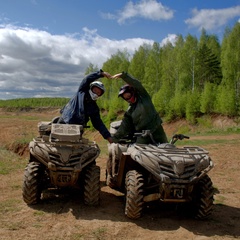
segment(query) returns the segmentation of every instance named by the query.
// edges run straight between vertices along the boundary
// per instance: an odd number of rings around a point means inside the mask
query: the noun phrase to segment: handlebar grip
[[[186,136],[182,134],[175,134],[173,137],[173,138],[181,140],[185,139],[184,138],[188,139],[191,137],[187,136]]]
[[[142,133],[134,133],[134,136],[142,136],[144,134]]]

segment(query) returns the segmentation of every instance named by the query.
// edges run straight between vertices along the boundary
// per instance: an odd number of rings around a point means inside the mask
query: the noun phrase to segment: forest
[[[174,45],[170,42],[163,46],[156,42],[151,46],[147,45],[142,45],[134,54],[131,59],[127,51],[118,53],[110,57],[102,66],[103,70],[107,71],[113,74],[126,71],[139,80],[140,80],[149,93],[156,108],[159,113],[167,122],[175,119],[184,118],[194,123],[197,118],[205,114],[218,114],[233,117],[239,116],[240,109],[240,24],[238,21],[232,29],[226,28],[225,32],[221,45],[216,35],[210,35],[203,29],[199,39],[191,35],[184,37],[179,34]],[[125,83],[120,80],[109,80],[105,79],[103,80],[107,90],[99,102],[99,106],[103,109],[108,110],[108,117],[110,121],[115,119],[119,111],[127,109],[127,105],[123,100],[118,98],[119,87]],[[92,71],[95,66],[91,65],[86,73]]]
[[[239,116],[240,110],[240,23],[238,22],[231,28],[226,28],[222,41],[220,42],[216,35],[209,35],[203,28],[199,39],[189,34],[185,37],[178,35],[174,44],[170,42],[162,46],[156,41],[151,45],[145,44],[139,47],[131,57],[127,50],[119,51],[108,59],[100,68],[114,75],[114,74],[125,71],[140,81],[149,93],[156,108],[162,118],[167,121],[184,118],[193,123],[203,115],[209,115],[216,114],[231,117],[235,117]],[[105,122],[116,120],[119,114],[127,109],[127,103],[118,97],[119,88],[125,83],[121,80],[111,80],[103,78],[102,80],[106,88],[105,94],[98,100],[98,104],[102,111],[107,113],[104,117]],[[29,99],[1,100],[0,107],[8,106],[27,107],[52,106],[63,107],[66,103],[68,99],[59,98],[50,100],[48,98],[40,99]],[[99,69],[99,66],[95,66],[91,63],[86,70],[86,74]]]

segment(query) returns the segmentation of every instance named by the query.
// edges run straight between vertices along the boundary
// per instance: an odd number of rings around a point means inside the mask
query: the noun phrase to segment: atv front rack
[[[41,137],[45,140],[51,142],[69,142],[67,141],[74,142],[80,142],[78,141],[82,139],[83,130],[83,126],[82,125],[68,124],[57,124],[50,122],[40,122],[38,125],[38,129],[40,136]]]
[[[183,183],[192,182],[195,178],[199,176],[203,173],[205,174],[213,167],[213,163],[211,159],[208,155],[208,151],[207,151],[200,147],[195,147],[187,146],[182,148],[178,148],[171,144],[162,144],[158,146],[152,145],[134,144],[133,146],[129,147],[127,152],[131,155],[131,158],[153,174],[157,178],[162,181],[168,181],[175,182],[175,179]]]

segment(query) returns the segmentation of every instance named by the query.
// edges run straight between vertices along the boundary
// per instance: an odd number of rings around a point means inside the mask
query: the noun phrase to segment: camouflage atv
[[[99,204],[100,196],[100,168],[96,164],[96,159],[100,153],[100,149],[96,143],[83,138],[83,126],[79,125],[63,124],[57,124],[58,117],[49,122],[41,122],[38,124],[39,136],[33,139],[29,144],[30,154],[30,158],[25,170],[22,188],[22,192],[23,200],[29,205],[37,204],[41,199],[43,191],[50,189],[60,189],[73,188],[83,192],[84,200],[85,204],[94,206]]]
[[[194,146],[188,146],[179,148],[174,145],[177,140],[181,140],[188,137],[181,134],[175,134],[169,143],[161,144],[138,144],[134,143],[134,139],[125,138],[118,144],[113,144],[109,145],[109,159],[107,167],[107,185],[112,188],[125,194],[125,215],[133,220],[141,217],[144,207],[148,202],[159,201],[165,203],[174,203],[180,205],[184,205],[196,219],[205,219],[210,215],[213,209],[214,194],[214,190],[212,182],[210,178],[207,174],[213,167],[213,163],[206,150],[200,147]],[[110,131],[113,135],[119,125],[119,121],[111,124]],[[152,137],[150,131],[144,131],[135,135],[149,136]]]

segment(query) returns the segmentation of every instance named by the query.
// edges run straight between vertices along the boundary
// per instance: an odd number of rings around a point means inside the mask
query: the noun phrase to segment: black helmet
[[[123,86],[122,86],[119,91],[118,96],[119,98],[121,95],[121,98],[123,94],[127,92],[132,93],[134,93],[134,88],[131,86],[127,84]]]

